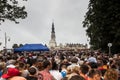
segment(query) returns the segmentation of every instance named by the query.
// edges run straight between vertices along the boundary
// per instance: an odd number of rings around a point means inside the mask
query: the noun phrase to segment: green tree
[[[18,48],[19,47],[18,44],[13,44],[12,48]]]
[[[23,45],[24,44],[19,44],[19,47],[22,47]]]
[[[90,39],[91,48],[96,49],[101,49],[102,51],[106,51],[108,50],[108,46],[107,45],[109,42],[113,44],[113,46],[111,48],[113,53],[115,53],[120,52],[120,1],[118,0],[91,0],[89,1],[88,10],[85,16],[85,20],[83,22],[83,27],[84,27],[88,28],[86,30],[87,34]]]
[[[16,23],[20,23],[16,20],[19,19],[25,19],[27,16],[27,12],[25,10],[25,6],[20,6],[19,4],[19,0],[18,1],[16,0],[0,0],[0,24],[6,20],[14,21]]]

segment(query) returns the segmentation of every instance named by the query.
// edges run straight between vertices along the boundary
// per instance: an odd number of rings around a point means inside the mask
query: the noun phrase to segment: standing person
[[[0,77],[1,77],[4,71],[5,67],[5,63],[4,62],[0,62]]]
[[[13,77],[7,80],[27,80],[23,77],[19,76],[14,76],[16,77]]]
[[[29,74],[26,78],[28,80],[38,80],[37,75],[36,77],[37,71],[34,67],[30,67],[28,70]]]
[[[104,80],[118,80],[118,74],[117,70],[113,69],[109,69],[105,72],[104,76]]]
[[[3,74],[0,79],[1,80],[7,80],[12,77],[17,76],[21,75],[20,74],[19,70],[15,68],[8,68],[7,73]]]
[[[91,69],[89,72],[88,76],[89,76],[88,80],[102,80],[101,74],[100,70],[95,69]]]
[[[72,68],[76,66],[80,67],[78,63],[78,59],[75,57],[74,56],[71,60],[71,64],[67,67],[70,68]]]
[[[58,69],[58,65],[55,61],[54,59],[51,60],[52,64],[52,69],[50,70],[50,74],[57,80],[61,80],[62,79],[62,75],[59,71]]]
[[[50,61],[49,60],[45,60],[43,63],[44,70],[40,71],[38,74],[38,80],[54,80],[53,76],[50,74],[49,70],[51,69],[52,65]]]
[[[88,80],[88,78],[87,74],[89,70],[89,69],[88,65],[87,65],[84,64],[80,66],[80,76],[81,76],[86,80]]]
[[[92,62],[97,63],[97,59],[95,58],[93,52],[91,55],[87,60],[88,62]]]
[[[84,78],[78,75],[75,75],[73,76],[68,80],[86,80]]]
[[[61,73],[63,78],[66,77],[67,73],[67,69],[66,65],[62,65],[61,69]]]

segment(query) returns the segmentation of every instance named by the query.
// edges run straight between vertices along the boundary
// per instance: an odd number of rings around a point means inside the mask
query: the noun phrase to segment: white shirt
[[[50,70],[50,74],[57,80],[61,80],[62,78],[62,74],[58,71],[60,70]]]

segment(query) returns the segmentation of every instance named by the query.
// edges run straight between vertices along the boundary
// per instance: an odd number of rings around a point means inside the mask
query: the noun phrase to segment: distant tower
[[[51,48],[55,48],[57,45],[55,38],[56,39],[55,33],[54,22],[52,22],[52,27],[51,36],[51,40],[49,42],[49,47]]]

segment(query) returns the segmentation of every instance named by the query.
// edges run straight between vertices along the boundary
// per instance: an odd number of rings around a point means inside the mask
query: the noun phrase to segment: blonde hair
[[[107,80],[118,80],[118,72],[114,69],[109,69],[105,72],[104,77],[104,79]]]
[[[79,74],[79,71],[80,67],[79,66],[76,66],[72,67],[67,67],[67,74],[75,73]]]

